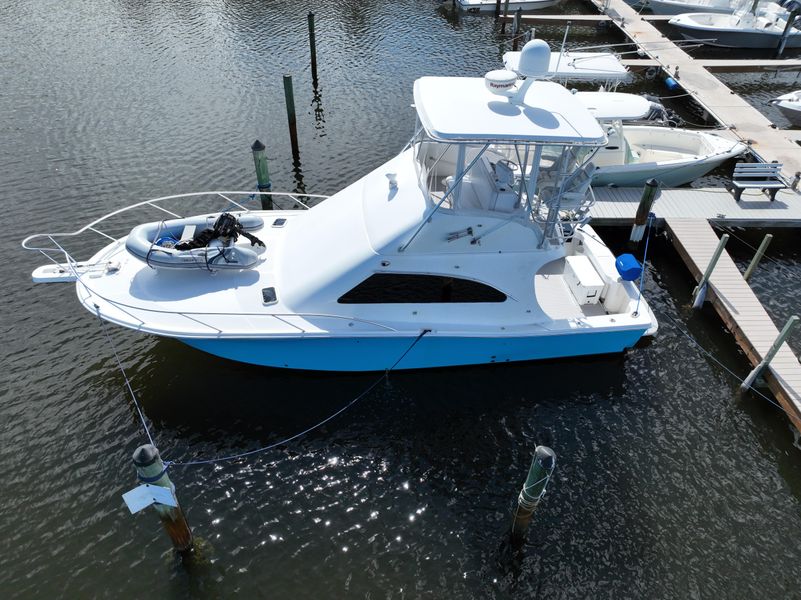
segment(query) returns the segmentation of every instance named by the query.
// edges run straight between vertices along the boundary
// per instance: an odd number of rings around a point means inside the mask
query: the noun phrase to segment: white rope
[[[98,305],[94,305],[101,324],[101,328],[111,348],[120,371],[124,379],[127,388],[133,401],[145,432],[151,445],[155,446],[154,440],[148,426],[142,410],[122,364],[113,341],[106,328],[105,323],[100,314]]]

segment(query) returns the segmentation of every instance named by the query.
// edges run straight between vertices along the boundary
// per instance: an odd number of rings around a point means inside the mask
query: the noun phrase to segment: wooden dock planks
[[[711,277],[708,295],[718,313],[748,357],[752,365],[756,366],[780,333],[728,254],[724,251]],[[665,220],[675,246],[696,279],[700,280],[720,239],[706,220],[670,217]],[[771,390],[797,429],[801,432],[801,365],[786,342],[763,374]]]
[[[770,202],[766,195],[757,190],[745,190],[740,202],[736,202],[726,188],[671,188],[662,190],[652,209],[659,221],[670,218],[694,218],[708,220],[721,225],[752,227],[801,227],[801,194],[789,189],[778,191],[775,202]],[[591,209],[592,223],[600,225],[627,225],[633,222],[642,192],[640,188],[598,188],[593,190],[597,201]]]

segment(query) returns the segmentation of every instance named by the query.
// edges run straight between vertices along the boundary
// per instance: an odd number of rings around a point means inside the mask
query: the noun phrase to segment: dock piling
[[[798,323],[800,319],[798,315],[792,315],[777,337],[761,362],[755,367],[741,384],[740,389],[745,390],[751,387],[763,369],[769,364],[789,335],[791,331]]]
[[[556,454],[551,448],[544,446],[537,446],[535,451],[525,483],[518,497],[518,503],[514,514],[511,532],[511,539],[514,544],[521,544],[524,540],[533,514],[545,493],[556,464]]]
[[[693,291],[692,295],[693,303],[693,308],[697,309],[702,306],[705,298],[706,288],[710,277],[729,239],[729,234],[724,234],[720,239],[707,267],[700,281]]]
[[[494,15],[495,19],[496,19],[500,16],[501,6],[501,0],[496,0],[495,4]]]
[[[796,18],[800,11],[798,10],[792,10],[788,16],[786,25],[779,42],[777,49],[776,56],[779,57],[783,54],[788,38],[792,30],[795,23]]]
[[[138,479],[144,483],[169,489],[175,501],[176,507],[167,506],[159,503],[154,505],[164,528],[178,553],[184,556],[192,553],[194,546],[193,535],[182,510],[178,504],[174,485],[170,480],[165,466],[156,447],[150,444],[146,444],[136,449],[132,457]]]
[[[309,35],[310,53],[311,69],[313,86],[315,89],[318,85],[317,60],[316,46],[315,25],[315,20],[314,13],[310,11],[308,14],[308,27]]]
[[[299,153],[295,106],[292,79],[292,75],[283,75],[283,82],[290,137],[292,147],[293,157],[295,160],[299,160]]]
[[[271,184],[268,165],[268,160],[266,156],[266,148],[262,142],[257,139],[251,146],[257,178],[257,184],[259,192],[267,192],[271,191]],[[270,210],[273,208],[271,196],[267,195],[260,195],[261,204],[263,210]]]
[[[756,252],[751,262],[745,272],[743,278],[748,281],[764,255],[769,245],[773,238],[773,234],[766,234],[762,242]]]
[[[657,180],[651,178],[646,181],[638,207],[630,235],[630,242],[636,243],[641,241],[643,237],[649,214],[650,214],[654,203],[658,197],[660,184]]]
[[[509,0],[504,0],[503,14],[503,18],[501,24],[501,31],[500,29],[501,34],[505,34],[508,15],[509,4]]]
[[[512,50],[517,52],[519,41],[519,35],[522,22],[522,9],[518,8],[515,13],[512,26],[512,33],[513,37],[512,42]]]

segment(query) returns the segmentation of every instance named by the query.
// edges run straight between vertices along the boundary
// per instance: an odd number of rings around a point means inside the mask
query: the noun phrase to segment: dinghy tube
[[[259,254],[253,249],[243,245],[235,245],[233,239],[213,239],[204,247],[187,250],[178,250],[173,247],[180,241],[190,239],[197,233],[205,229],[212,229],[219,214],[147,223],[135,227],[127,237],[125,245],[128,252],[153,268],[164,269],[240,270],[252,268],[259,262]],[[234,214],[244,231],[255,231],[263,227],[263,220],[258,216],[246,214]]]

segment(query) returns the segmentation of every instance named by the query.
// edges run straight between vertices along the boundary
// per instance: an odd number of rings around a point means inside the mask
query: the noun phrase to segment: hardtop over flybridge
[[[135,330],[178,339],[194,347],[225,358],[262,365],[302,369],[356,371],[437,367],[620,352],[656,330],[656,321],[632,281],[640,276],[640,266],[628,255],[617,260],[587,224],[591,195],[592,154],[606,143],[606,133],[586,107],[561,85],[537,79],[547,72],[550,48],[538,39],[526,44],[518,68],[528,76],[523,83],[509,71],[493,71],[484,78],[424,77],[415,82],[413,95],[419,123],[413,138],[397,157],[308,210],[247,210],[243,193],[215,192],[209,195],[224,200],[228,210],[187,217],[168,206],[182,198],[169,197],[134,205],[162,210],[161,219],[139,225],[127,236],[112,240],[84,263],[76,263],[64,246],[78,234],[31,236],[22,245],[52,255],[63,250],[66,261],[36,270],[35,279],[75,281],[79,300],[95,316]],[[77,233],[102,232],[108,214]]]

